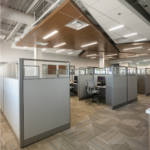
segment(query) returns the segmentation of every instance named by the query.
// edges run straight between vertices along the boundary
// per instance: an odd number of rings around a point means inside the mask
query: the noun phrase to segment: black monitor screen
[[[78,81],[76,80],[78,80],[78,76],[74,76],[74,80]]]
[[[98,75],[97,81],[99,85],[105,85],[105,77],[99,76]]]

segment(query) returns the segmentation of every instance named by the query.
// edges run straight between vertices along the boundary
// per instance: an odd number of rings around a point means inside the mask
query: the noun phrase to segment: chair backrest
[[[95,90],[94,80],[86,80],[87,84],[87,90],[88,94],[90,94],[91,95],[93,90]]]

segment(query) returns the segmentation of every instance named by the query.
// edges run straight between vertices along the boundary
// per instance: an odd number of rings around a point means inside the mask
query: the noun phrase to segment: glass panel
[[[105,68],[95,68],[95,72],[94,70],[95,74],[100,74],[105,75],[106,73],[106,72]]]
[[[87,70],[85,68],[81,69],[80,67],[80,75],[85,75],[86,74],[85,70]]]
[[[34,78],[54,78],[65,77],[69,77],[69,63],[65,62],[64,63],[62,62],[45,61],[35,60],[37,61],[33,60],[24,60],[25,75],[25,79]]]
[[[18,66],[18,61],[4,65],[4,77],[7,78],[11,78],[18,79],[19,75]]]
[[[136,72],[136,68],[128,68],[128,75],[136,75],[137,73]]]
[[[137,71],[137,73],[143,75],[141,74],[145,74],[145,68],[138,68]]]
[[[90,69],[86,69],[86,75],[93,75],[93,68],[88,68]]]
[[[150,69],[146,69],[146,74],[150,75]]]
[[[109,68],[104,69],[106,70],[106,75],[111,75],[112,74],[112,70],[113,69]]]
[[[114,76],[119,75],[119,76],[126,75],[126,68],[124,67],[114,67],[114,71],[113,74]]]

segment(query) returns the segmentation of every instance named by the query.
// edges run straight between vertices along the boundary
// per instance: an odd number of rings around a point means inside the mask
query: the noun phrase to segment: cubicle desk
[[[99,100],[105,102],[106,104],[106,86],[99,86],[95,85],[95,88],[99,90]]]

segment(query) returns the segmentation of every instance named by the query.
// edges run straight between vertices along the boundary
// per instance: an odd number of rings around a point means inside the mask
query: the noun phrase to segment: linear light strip
[[[66,44],[67,43],[62,43],[60,44],[53,47],[59,47]]]
[[[97,44],[97,42],[92,42],[94,43],[85,44],[87,45],[83,45],[80,47],[85,47]]]
[[[132,33],[134,34],[129,34],[122,37],[127,37],[137,35],[137,33]]]
[[[44,51],[47,49],[45,48],[43,49],[41,50]]]
[[[124,27],[124,25],[122,25],[109,29],[109,31],[117,30],[118,29]]]
[[[74,52],[71,52],[67,54],[72,54]]]
[[[66,50],[60,50],[55,52],[58,53]]]
[[[138,47],[130,48],[129,48],[123,50],[127,50],[136,49],[143,48],[143,46]]]
[[[147,40],[147,38],[143,38],[145,39],[134,40],[134,42],[143,41]]]
[[[56,30],[54,31],[43,38],[44,39],[46,39],[52,36],[57,33],[59,32]]]
[[[146,59],[148,60],[142,60],[145,61],[150,61],[150,59]]]
[[[86,55],[86,57],[95,56],[98,54],[92,54],[90,55]]]
[[[119,54],[112,54],[110,55],[104,55],[107,56],[115,56]]]
[[[95,59],[97,57],[91,57],[91,59]]]

